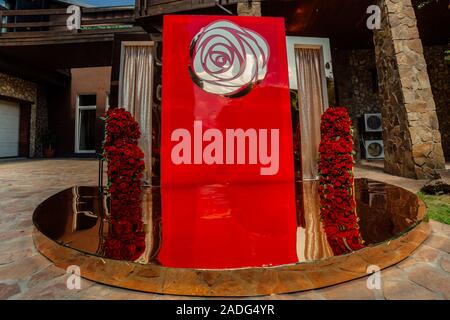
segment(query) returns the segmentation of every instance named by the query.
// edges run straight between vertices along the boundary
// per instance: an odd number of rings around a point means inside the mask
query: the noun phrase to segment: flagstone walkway
[[[81,290],[67,290],[65,271],[56,267],[35,250],[32,239],[32,213],[36,206],[54,193],[74,185],[97,185],[97,164],[95,160],[68,159],[56,160],[17,160],[0,162],[0,299],[180,299],[193,299],[189,297],[180,297],[136,292],[102,285],[82,279]],[[368,290],[365,278],[322,289],[292,294],[275,295],[263,298],[266,299],[450,299],[450,226],[431,221],[432,234],[415,252],[412,256],[394,266],[382,271],[382,288],[378,290]],[[385,174],[380,167],[365,163],[357,167],[356,176],[367,177],[404,187],[416,193],[425,182],[401,178]]]

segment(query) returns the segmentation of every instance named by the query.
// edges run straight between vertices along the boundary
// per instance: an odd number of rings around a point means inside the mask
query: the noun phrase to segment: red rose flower
[[[103,147],[103,153],[108,165],[107,169],[110,200],[110,230],[104,244],[106,257],[115,259],[136,260],[145,250],[145,235],[143,228],[141,202],[141,190],[144,165],[143,158],[144,154],[138,146],[138,140],[140,136],[139,125],[133,118],[130,113],[120,108],[109,109],[106,116],[106,135]]]
[[[352,154],[353,144],[351,125],[351,121],[348,115],[346,108],[339,107],[335,108],[330,108],[322,115],[321,130],[321,141],[319,149],[320,156],[319,165],[320,185],[319,189],[321,209],[321,217],[324,230],[327,235],[328,241],[334,253],[337,255],[362,248],[363,246],[359,231],[358,220],[356,213],[356,204],[354,200],[354,195],[353,158]]]

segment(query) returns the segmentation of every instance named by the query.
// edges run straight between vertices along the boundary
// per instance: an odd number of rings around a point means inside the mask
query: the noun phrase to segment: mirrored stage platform
[[[212,185],[199,187],[162,189],[156,187],[144,189],[142,222],[144,231],[141,245],[134,244],[132,239],[123,238],[127,251],[122,255],[120,251],[112,255],[108,247],[111,230],[109,215],[111,202],[98,188],[78,186],[59,192],[45,201],[35,210],[33,218],[35,226],[34,239],[38,250],[60,267],[79,266],[83,277],[105,284],[142,291],[170,294],[205,296],[252,296],[301,291],[328,286],[366,276],[368,267],[375,266],[382,269],[403,260],[425,240],[429,233],[429,225],[423,221],[426,211],[424,205],[416,195],[402,188],[366,179],[356,179],[356,199],[359,230],[364,247],[359,250],[337,251],[322,225],[317,181],[299,182],[295,186],[282,184],[229,186],[225,185]],[[270,226],[260,221],[273,221]],[[131,259],[130,250],[136,253]]]

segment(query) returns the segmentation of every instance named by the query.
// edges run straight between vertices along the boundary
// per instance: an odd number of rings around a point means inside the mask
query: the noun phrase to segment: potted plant
[[[55,152],[56,136],[49,132],[47,132],[43,137],[43,151],[44,157],[48,158],[52,158],[55,156]]]

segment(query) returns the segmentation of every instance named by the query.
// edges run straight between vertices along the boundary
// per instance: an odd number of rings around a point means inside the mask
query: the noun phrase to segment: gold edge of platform
[[[297,292],[325,287],[345,282],[367,276],[367,269],[371,264],[383,269],[396,264],[408,257],[428,236],[432,230],[427,222],[422,222],[398,238],[378,245],[367,247],[354,253],[318,261],[278,267],[223,270],[206,270],[169,268],[151,264],[144,264],[103,258],[98,256],[87,254],[71,248],[63,246],[48,238],[34,226],[33,237],[36,248],[57,266],[66,269],[72,265],[80,266],[81,277],[103,284],[139,291],[155,293],[188,296],[213,297],[246,297]]]

